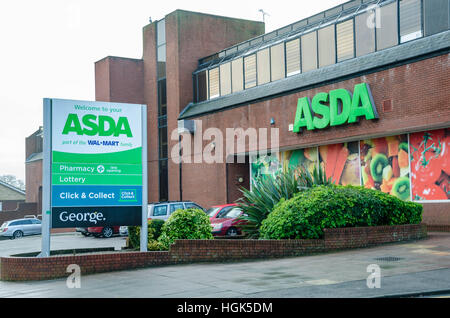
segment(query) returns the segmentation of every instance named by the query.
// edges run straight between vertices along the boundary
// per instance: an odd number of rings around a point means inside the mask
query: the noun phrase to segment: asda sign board
[[[333,90],[328,93],[322,92],[315,95],[311,101],[309,97],[300,98],[298,102],[293,131],[299,134],[304,127],[308,130],[324,129],[330,126],[337,126],[349,123],[349,124],[357,122],[361,118],[368,120],[378,119],[378,115],[369,86],[367,83],[362,83],[355,86],[353,92],[353,96],[347,89],[339,89]]]
[[[44,129],[51,128],[50,155],[48,168],[49,172],[51,227],[56,228],[123,226],[141,225],[146,191],[146,152],[145,105],[52,99],[46,100],[51,114],[51,121],[44,123]]]

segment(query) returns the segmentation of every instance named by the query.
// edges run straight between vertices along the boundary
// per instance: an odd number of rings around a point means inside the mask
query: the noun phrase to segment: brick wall
[[[44,280],[67,277],[66,269],[69,264],[76,264],[80,266],[82,275],[157,266],[181,264],[200,262],[219,262],[275,258],[306,255],[307,254],[373,246],[388,243],[422,239],[427,237],[427,229],[425,225],[407,225],[403,226],[394,226],[359,228],[331,229],[325,230],[324,239],[316,240],[190,240],[175,241],[169,252],[149,252],[145,253],[129,252],[114,253],[97,255],[63,256],[44,258],[28,258],[6,257],[0,258],[0,280],[15,281]]]
[[[37,212],[37,203],[19,203],[19,205],[17,209],[13,211],[6,211],[0,212],[0,225],[7,221],[18,219],[22,218],[27,215],[36,215],[41,214]]]

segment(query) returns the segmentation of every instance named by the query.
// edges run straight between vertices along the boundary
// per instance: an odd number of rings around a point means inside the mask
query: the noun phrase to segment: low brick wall
[[[169,252],[149,252],[145,253],[127,252],[72,256],[58,256],[47,258],[32,258],[4,257],[0,258],[0,280],[13,281],[46,280],[65,277],[69,275],[66,270],[69,265],[76,264],[80,266],[82,275],[167,265],[184,264],[199,262],[218,262],[276,258],[298,256],[322,252],[327,252],[345,249],[368,247],[389,243],[422,239],[427,237],[427,230],[426,225],[406,225],[404,226],[393,226],[360,228],[326,229],[324,239],[316,240],[190,240],[175,241]]]

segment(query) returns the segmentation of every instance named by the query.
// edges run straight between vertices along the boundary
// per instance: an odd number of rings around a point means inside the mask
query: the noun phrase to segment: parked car
[[[123,236],[128,236],[128,226],[121,226],[119,230],[120,235]]]
[[[221,218],[215,218],[211,220],[212,232],[213,236],[227,236],[232,237],[242,235],[242,231],[240,226],[246,222],[241,220],[236,219],[244,213],[239,207],[234,207],[227,212],[223,215],[219,215]]]
[[[87,232],[91,235],[98,237],[111,238],[113,235],[121,233],[120,232],[120,226],[113,226],[111,227],[89,227],[87,228]]]
[[[230,211],[233,208],[238,206],[237,204],[233,203],[234,204],[229,204],[213,206],[208,210],[206,212],[210,218],[211,221],[217,218],[220,218]]]
[[[22,219],[18,219],[5,222],[0,228],[0,236],[4,237],[8,237],[14,239],[20,238],[24,236],[31,235],[38,235],[42,233],[42,225],[40,220],[36,218],[26,218]]]
[[[169,218],[171,214],[177,210],[182,209],[186,209],[195,208],[204,211],[206,210],[194,202],[188,201],[172,201],[170,202],[162,202],[149,204],[148,209],[148,219],[160,219],[165,221]]]
[[[82,228],[76,228],[76,232],[80,233],[84,236],[87,236],[85,237],[92,235],[88,232],[88,228],[86,227]]]

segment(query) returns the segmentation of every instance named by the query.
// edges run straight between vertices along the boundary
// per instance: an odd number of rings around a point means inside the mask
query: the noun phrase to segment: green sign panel
[[[360,117],[365,117],[366,120],[378,119],[378,115],[369,86],[365,82],[355,86],[353,96],[347,89],[339,89],[333,90],[328,93],[321,92],[315,95],[311,102],[308,97],[299,98],[298,102],[293,131],[297,133],[301,132],[301,129],[305,127],[307,130],[324,129],[330,126],[337,126],[349,123],[354,123],[358,121]]]

